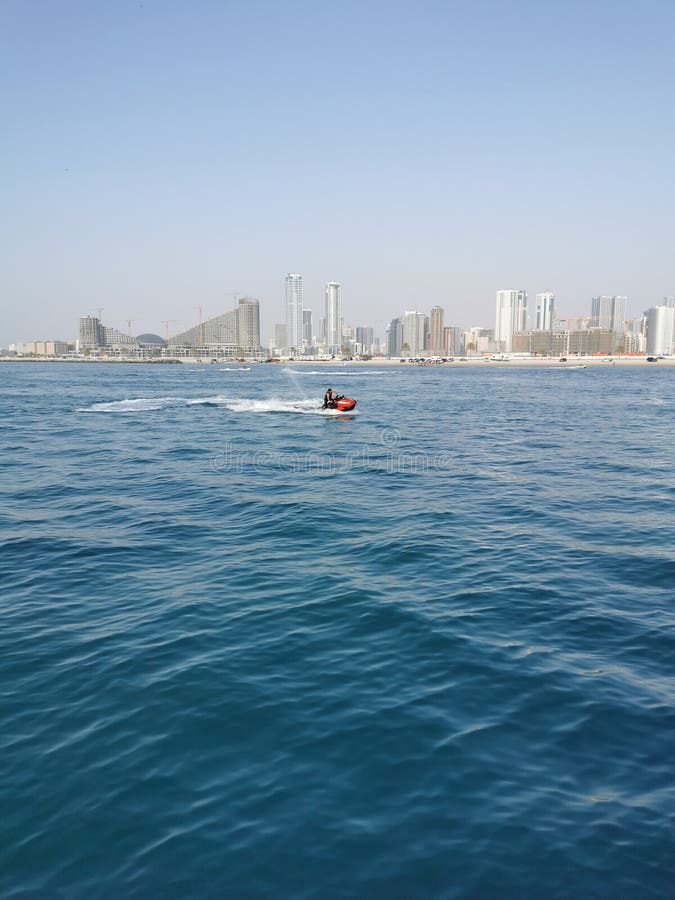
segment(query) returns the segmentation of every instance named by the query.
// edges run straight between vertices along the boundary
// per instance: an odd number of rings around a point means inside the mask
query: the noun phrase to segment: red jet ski
[[[347,412],[354,409],[357,401],[344,396],[338,396],[325,408],[334,409],[340,412]]]

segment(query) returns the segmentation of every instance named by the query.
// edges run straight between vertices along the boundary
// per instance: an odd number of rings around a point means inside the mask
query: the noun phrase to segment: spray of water
[[[308,395],[305,386],[299,380],[296,372],[290,368],[284,368],[284,372],[292,382],[298,395],[305,401],[311,399]]]

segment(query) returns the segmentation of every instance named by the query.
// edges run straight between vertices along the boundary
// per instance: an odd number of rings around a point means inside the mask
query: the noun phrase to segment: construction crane
[[[169,323],[176,323],[182,320],[161,320],[161,324],[163,324],[165,328],[165,339],[168,344],[169,338]]]
[[[131,327],[132,323],[138,321],[142,321],[139,319],[131,319],[131,318],[126,320],[127,324],[128,334],[129,338],[131,338]]]
[[[104,308],[99,307],[99,308],[96,309],[97,313],[97,316],[100,322],[101,319],[101,315]]]

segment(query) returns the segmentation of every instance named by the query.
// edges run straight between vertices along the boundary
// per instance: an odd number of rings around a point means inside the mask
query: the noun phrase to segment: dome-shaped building
[[[144,334],[138,335],[136,339],[141,347],[154,348],[162,348],[166,346],[166,341],[159,335],[152,333],[148,333]]]

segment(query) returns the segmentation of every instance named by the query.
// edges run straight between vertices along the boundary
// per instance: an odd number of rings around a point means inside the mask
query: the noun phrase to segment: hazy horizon
[[[205,318],[234,307],[234,293],[260,299],[263,341],[284,318],[284,275],[303,273],[305,305],[321,316],[325,281],[341,282],[344,319],[353,326],[372,325],[381,337],[388,319],[410,308],[445,307],[447,324],[493,326],[496,290],[524,287],[533,303],[535,292],[553,290],[561,316],[589,315],[592,295],[627,295],[631,317],[675,291],[671,238],[675,181],[672,175],[675,6],[665,2],[543,5],[537,4],[380,3],[340,5],[196,2],[44,3],[7,1],[0,7],[5,135],[1,148],[4,202],[1,344],[37,339],[77,337],[77,319],[102,307],[104,323],[126,330],[126,318],[135,319],[132,331],[165,333],[161,320],[172,319],[171,333],[195,323],[199,304]]]

